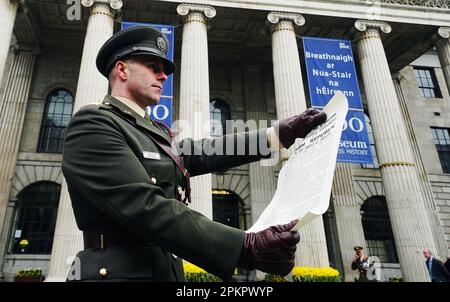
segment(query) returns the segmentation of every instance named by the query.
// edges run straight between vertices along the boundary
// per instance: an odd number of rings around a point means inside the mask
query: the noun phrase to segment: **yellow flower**
[[[201,273],[206,273],[206,271],[199,267],[193,264],[186,262],[183,265],[185,274],[186,273],[194,273],[192,274]]]
[[[186,281],[189,282],[220,282],[221,280],[217,277],[207,272],[201,268],[193,264],[186,262],[183,265],[185,276]]]
[[[27,239],[22,239],[19,243],[19,245],[22,245],[20,246],[24,245],[28,245],[29,243]]]
[[[337,277],[339,276],[339,272],[335,269],[331,268],[313,268],[299,267],[295,267],[292,271],[292,275],[295,276],[299,276],[320,277]]]

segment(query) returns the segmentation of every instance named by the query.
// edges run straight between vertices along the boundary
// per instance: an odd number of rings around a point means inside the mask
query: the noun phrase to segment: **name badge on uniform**
[[[161,157],[159,153],[155,152],[143,151],[143,157],[147,159],[161,160]]]

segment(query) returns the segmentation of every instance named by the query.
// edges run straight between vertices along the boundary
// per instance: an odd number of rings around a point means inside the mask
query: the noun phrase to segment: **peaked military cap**
[[[354,249],[355,251],[362,250],[363,250],[363,247],[359,246],[355,246]]]
[[[149,26],[133,26],[116,33],[103,44],[97,56],[96,62],[97,68],[101,74],[107,77],[112,68],[117,61],[126,59],[133,56],[140,56],[144,55],[161,59],[164,67],[164,72],[168,75],[172,74],[176,69],[176,65],[167,58],[169,43],[167,37],[160,31]]]

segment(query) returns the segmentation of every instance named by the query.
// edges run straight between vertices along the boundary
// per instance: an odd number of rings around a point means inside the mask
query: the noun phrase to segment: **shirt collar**
[[[125,97],[113,96],[116,99],[134,111],[135,113],[144,118],[145,116],[146,111],[143,109],[133,101]]]

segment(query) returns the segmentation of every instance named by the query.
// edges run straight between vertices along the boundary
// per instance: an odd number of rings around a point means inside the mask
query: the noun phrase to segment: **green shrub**
[[[389,278],[388,281],[389,282],[403,282],[403,278],[400,276],[393,276]]]
[[[38,268],[39,269],[27,269],[21,270],[16,273],[16,276],[21,277],[39,277],[43,275],[42,269]]]
[[[288,282],[289,280],[282,276],[266,274],[264,280],[266,282]]]

